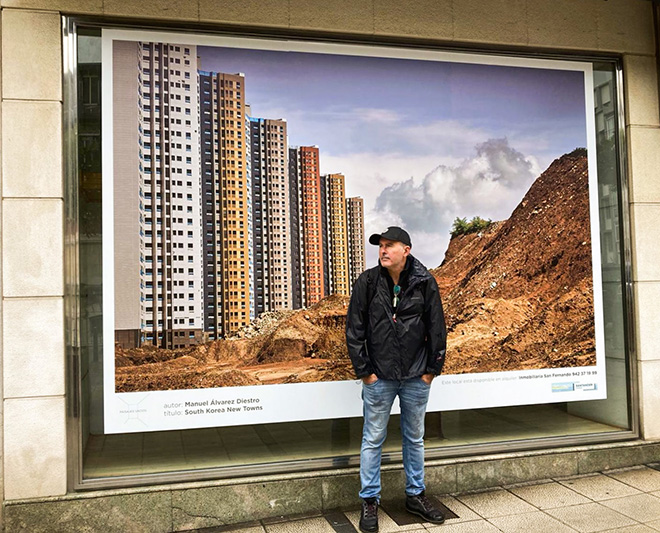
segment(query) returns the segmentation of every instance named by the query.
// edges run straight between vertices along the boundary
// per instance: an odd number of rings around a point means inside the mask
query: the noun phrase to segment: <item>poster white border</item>
[[[606,398],[606,379],[598,198],[597,193],[596,147],[592,64],[587,62],[514,57],[392,47],[296,41],[283,39],[264,39],[139,30],[102,29],[102,118],[103,202],[102,209],[103,231],[103,376],[105,433],[121,433],[241,425],[361,416],[360,381],[349,381],[268,385],[205,389],[115,393],[114,302],[113,96],[112,45],[113,40],[159,42],[206,46],[419,60],[544,69],[579,71],[584,75],[586,128],[587,143],[596,357],[596,366],[451,375],[443,375],[436,379],[432,387],[428,411],[439,411],[602,399]]]

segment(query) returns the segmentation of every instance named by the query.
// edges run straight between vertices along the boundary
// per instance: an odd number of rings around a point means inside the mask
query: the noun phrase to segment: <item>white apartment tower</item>
[[[139,192],[140,314],[140,328],[145,342],[171,348],[194,344],[202,340],[203,322],[201,204],[199,114],[196,47],[187,45],[137,43],[138,100],[137,104],[139,161],[137,181]]]

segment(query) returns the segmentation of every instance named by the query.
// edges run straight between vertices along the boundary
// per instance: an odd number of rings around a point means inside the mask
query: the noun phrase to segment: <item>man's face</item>
[[[381,237],[379,247],[379,258],[382,266],[389,269],[392,268],[402,270],[405,265],[406,259],[410,252],[410,247],[400,242]]]

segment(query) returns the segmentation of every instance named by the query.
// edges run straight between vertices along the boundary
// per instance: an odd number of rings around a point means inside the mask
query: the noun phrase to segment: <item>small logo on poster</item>
[[[595,383],[586,383],[584,384],[576,384],[575,388],[578,390],[589,391],[593,391],[597,390],[597,384]]]
[[[575,390],[575,386],[574,382],[566,382],[564,383],[553,383],[552,386],[552,392],[566,392],[573,391]]]

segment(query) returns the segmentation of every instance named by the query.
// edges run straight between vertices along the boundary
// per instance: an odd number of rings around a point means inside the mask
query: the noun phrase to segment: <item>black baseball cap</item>
[[[407,246],[412,247],[411,239],[409,235],[406,231],[399,227],[392,226],[387,228],[387,230],[382,233],[378,234],[379,233],[372,234],[369,238],[369,243],[373,245],[380,245],[380,238],[385,238],[393,241],[397,241],[402,243]]]

